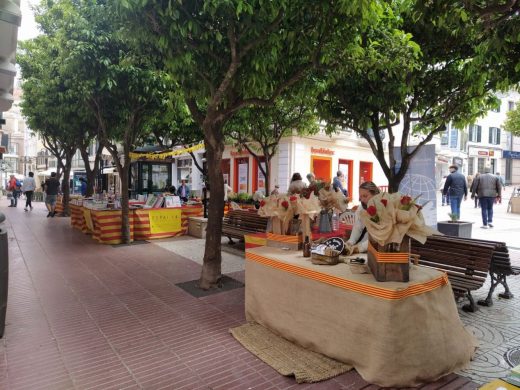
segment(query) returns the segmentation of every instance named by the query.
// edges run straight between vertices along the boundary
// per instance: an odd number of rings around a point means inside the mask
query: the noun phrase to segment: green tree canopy
[[[195,122],[203,129],[207,162],[212,168],[208,175],[212,190],[204,260],[200,284],[203,289],[216,286],[221,275],[220,236],[223,212],[224,189],[221,163],[224,146],[224,125],[236,113],[247,106],[271,106],[280,94],[310,75],[313,69],[327,64],[336,54],[332,42],[343,42],[343,51],[348,51],[358,45],[355,38],[360,30],[378,16],[378,2],[371,1],[261,0],[233,0],[179,1],[175,2],[124,0],[120,2],[123,17],[132,21],[129,33],[142,46],[154,48],[156,59],[161,61],[180,87]]]

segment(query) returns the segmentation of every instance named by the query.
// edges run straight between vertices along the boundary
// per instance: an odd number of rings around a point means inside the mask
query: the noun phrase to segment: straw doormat
[[[288,376],[294,375],[298,383],[313,383],[329,379],[351,370],[353,367],[342,363],[315,352],[310,351],[292,343],[270,331],[257,323],[249,323],[238,327],[230,329],[231,334],[249,351],[283,375]]]

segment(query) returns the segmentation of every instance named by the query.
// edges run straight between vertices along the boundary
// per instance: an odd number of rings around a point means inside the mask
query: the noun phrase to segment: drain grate
[[[203,297],[215,294],[222,292],[244,287],[243,283],[223,274],[221,278],[219,287],[214,289],[207,290],[203,290],[198,287],[199,279],[186,282],[175,284],[179,287],[191,295],[197,298]]]
[[[504,355],[504,357],[507,363],[512,367],[516,367],[516,366],[520,365],[520,346],[519,346],[509,349]]]

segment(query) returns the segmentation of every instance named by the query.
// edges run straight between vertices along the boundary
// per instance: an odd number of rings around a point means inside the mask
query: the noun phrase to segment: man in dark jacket
[[[501,201],[501,194],[502,186],[498,177],[490,173],[491,171],[490,167],[485,167],[484,174],[480,175],[476,182],[472,191],[472,198],[477,194],[480,201],[482,218],[483,225],[480,227],[484,229],[493,228],[493,206],[496,201]]]
[[[457,220],[461,219],[460,218],[460,207],[463,197],[465,201],[467,198],[467,183],[466,179],[464,175],[458,172],[458,165],[453,165],[449,167],[451,173],[447,178],[444,186],[443,195],[449,195],[450,199],[451,213],[455,215]]]

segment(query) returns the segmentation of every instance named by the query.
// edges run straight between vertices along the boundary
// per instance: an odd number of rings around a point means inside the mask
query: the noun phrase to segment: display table
[[[339,230],[327,233],[320,233],[317,231],[312,230],[312,241],[315,241],[321,238],[342,237],[346,242],[346,237],[349,237],[352,226],[340,223]],[[266,246],[267,234],[265,233],[256,233],[252,234],[245,235],[244,242],[245,240],[245,248],[247,249],[262,246]]]
[[[299,252],[291,252],[276,248],[259,247],[246,250],[245,291],[246,320],[257,322],[284,337],[302,346],[353,366],[366,381],[383,386],[408,387],[435,380],[465,366],[475,352],[476,340],[464,328],[460,320],[449,281],[444,273],[423,267],[412,266],[409,283],[387,282],[377,282],[371,274],[352,274],[349,265],[341,263],[334,266],[314,265]]]
[[[87,226],[90,226],[92,231],[92,238],[101,243],[114,245],[123,243],[121,230],[122,220],[121,210],[103,210],[85,209],[88,211],[84,213]],[[129,214],[130,236],[130,241],[134,241],[134,214],[131,210]],[[88,214],[90,214],[91,224],[88,220]]]
[[[131,241],[136,240],[146,240],[178,236],[187,234],[189,218],[195,216],[200,216],[204,213],[201,205],[188,205],[177,208],[135,209],[129,210],[129,217],[131,237]],[[85,233],[91,234],[94,239],[101,243],[108,244],[118,244],[122,243],[121,227],[121,210],[97,210],[71,204],[71,226],[80,230]]]
[[[71,226],[85,233],[89,232],[89,230],[86,225],[83,211],[83,207],[72,203],[69,204],[71,216]]]
[[[141,209],[134,210],[134,227],[136,240],[144,240],[171,237],[188,234],[189,217],[199,217],[203,215],[203,208],[199,205],[188,205],[177,208]]]

